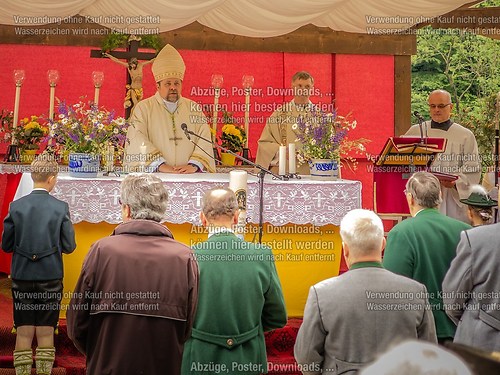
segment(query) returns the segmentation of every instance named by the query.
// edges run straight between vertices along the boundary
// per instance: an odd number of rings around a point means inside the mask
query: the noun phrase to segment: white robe
[[[443,201],[440,207],[440,212],[450,217],[469,223],[467,216],[467,206],[458,200],[468,198],[471,186],[480,182],[481,166],[477,143],[474,134],[468,129],[454,122],[448,130],[444,130],[432,128],[429,120],[424,124],[428,137],[439,138],[446,138],[447,142],[445,152],[438,154],[431,166],[431,169],[438,172],[450,174],[458,176],[455,186],[457,188],[446,188],[442,186]],[[404,135],[411,136],[420,137],[420,132],[419,125],[413,125]]]
[[[192,142],[188,139],[181,128],[181,124],[186,123],[187,129],[211,141],[210,127],[207,119],[203,113],[200,105],[193,101],[182,97],[179,98],[176,110],[172,113],[168,111],[163,100],[158,92],[155,95],[141,101],[136,105],[130,120],[131,124],[128,130],[127,138],[128,140],[125,149],[125,166],[132,170],[137,170],[144,158],[146,167],[160,158],[165,159],[165,163],[171,166],[185,165],[191,162],[201,163],[206,171],[215,172],[215,163],[213,157],[213,145],[191,134]],[[146,156],[141,154],[141,147],[144,143]],[[195,146],[193,142],[199,146]]]

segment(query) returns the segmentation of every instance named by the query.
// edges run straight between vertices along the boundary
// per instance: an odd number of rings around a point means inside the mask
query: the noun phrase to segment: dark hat
[[[477,192],[472,192],[467,199],[460,199],[460,202],[464,203],[471,206],[480,207],[493,207],[498,205],[497,201],[492,199],[487,195],[482,194]]]

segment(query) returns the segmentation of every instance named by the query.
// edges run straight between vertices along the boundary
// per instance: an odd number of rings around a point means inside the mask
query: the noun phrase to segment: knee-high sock
[[[14,360],[13,361],[15,369],[15,375],[30,375],[33,362],[32,349],[26,349],[24,350],[15,350],[13,353]]]
[[[39,375],[50,375],[52,370],[53,365],[55,358],[55,347],[46,348],[42,348],[38,347],[35,352],[36,372]]]

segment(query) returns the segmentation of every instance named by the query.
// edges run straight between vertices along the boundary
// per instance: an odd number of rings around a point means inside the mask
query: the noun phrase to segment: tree
[[[423,113],[427,112],[426,100],[430,91],[441,87],[451,93],[454,106],[454,120],[471,129],[476,136],[483,161],[483,168],[492,164],[492,155],[494,143],[495,115],[495,108],[496,96],[500,89],[500,41],[474,34],[470,32],[456,29],[440,29],[436,30],[428,27],[419,30],[417,37],[417,55],[412,58],[412,112],[416,110]]]

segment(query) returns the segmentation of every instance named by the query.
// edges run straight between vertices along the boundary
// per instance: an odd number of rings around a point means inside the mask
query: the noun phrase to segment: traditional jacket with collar
[[[435,209],[423,209],[415,217],[404,220],[393,228],[388,234],[383,263],[384,267],[393,272],[409,277],[426,285],[429,295],[429,301],[432,306],[438,338],[453,338],[456,328],[455,324],[449,319],[445,312],[442,297],[442,282],[451,262],[456,254],[456,249],[462,231],[472,227],[467,224],[444,215]]]
[[[421,339],[436,343],[435,327],[429,305],[425,286],[415,281],[383,269],[379,262],[360,262],[352,265],[349,271],[339,276],[325,280],[311,287],[304,312],[304,318],[297,337],[294,349],[296,361],[301,365],[303,374],[353,374],[391,346],[408,339]]]
[[[62,253],[70,254],[76,248],[74,228],[71,222],[68,204],[52,196],[45,190],[34,190],[30,194],[11,203],[9,213],[4,221],[4,230],[2,238],[2,248],[6,252],[13,252],[11,271],[11,277],[15,280],[41,281],[63,279],[63,270]]]
[[[250,374],[267,373],[267,362],[264,335],[264,331],[283,327],[287,321],[285,305],[271,250],[267,247],[243,241],[230,232],[223,232],[213,235],[206,241],[195,246],[194,251],[200,267],[200,279],[199,302],[191,337],[185,345],[182,374],[207,374],[211,373]]]

